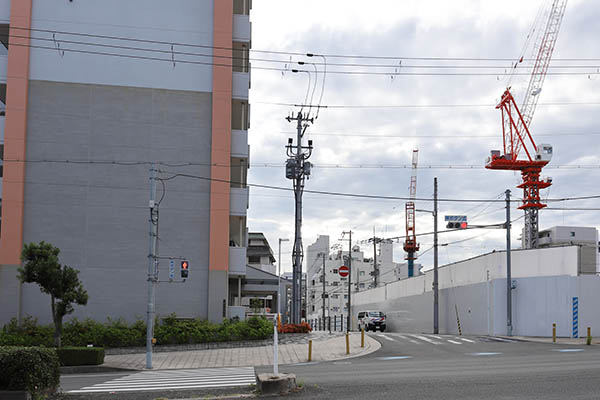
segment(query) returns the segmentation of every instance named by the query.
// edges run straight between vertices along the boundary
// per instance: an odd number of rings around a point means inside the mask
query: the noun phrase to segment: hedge
[[[179,319],[174,313],[162,319],[157,318],[155,325],[155,336],[158,345],[185,344],[193,344],[198,343],[265,339],[270,337],[273,327],[271,322],[262,317],[252,317],[245,321],[225,320],[220,325],[202,319]],[[74,319],[66,322],[63,326],[62,342],[64,346],[84,347],[91,343],[95,347],[111,348],[120,347],[145,346],[146,326],[145,321],[139,320],[131,324],[119,319],[115,320],[109,319],[104,323],[98,322],[90,319],[82,320]],[[32,318],[25,318],[20,327],[15,319],[3,327],[0,333],[0,345],[39,346],[53,347],[53,325],[38,325],[36,320]]]
[[[0,390],[20,390],[27,391],[36,397],[42,395],[54,393],[59,385],[60,378],[59,365],[59,359],[54,349],[38,347],[24,347],[0,346]]]
[[[97,347],[63,347],[56,349],[56,351],[59,358],[61,366],[97,365],[104,363],[104,349]]]

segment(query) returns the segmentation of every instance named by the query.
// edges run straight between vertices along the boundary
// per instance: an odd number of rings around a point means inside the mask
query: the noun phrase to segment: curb
[[[60,373],[65,375],[76,374],[98,373],[113,372],[125,372],[138,371],[132,369],[112,367],[106,366],[98,365],[96,366],[63,366],[59,367]]]

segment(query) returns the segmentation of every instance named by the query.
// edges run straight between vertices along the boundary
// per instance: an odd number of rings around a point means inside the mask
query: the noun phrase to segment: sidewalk
[[[546,343],[553,343],[552,337],[542,337],[508,336],[497,336],[506,339],[510,339],[529,342]],[[577,338],[557,337],[555,344],[568,345],[580,345],[586,346],[586,337],[581,338]],[[600,344],[600,338],[596,338],[592,337],[591,345],[596,345]]]
[[[208,368],[254,366],[260,366],[273,365],[273,345],[267,346],[184,351],[153,353],[153,370],[192,368]],[[315,334],[312,346],[312,361],[330,361],[366,355],[378,350],[381,346],[377,340],[365,335],[365,348],[360,348],[360,333],[354,331],[350,336],[350,354],[346,355],[345,335],[324,336]],[[145,369],[145,353],[137,353],[134,354],[106,355],[104,366],[114,368],[141,370]],[[291,344],[279,344],[279,364],[294,364],[308,361],[308,343],[293,343]],[[312,333],[307,339],[312,339]]]

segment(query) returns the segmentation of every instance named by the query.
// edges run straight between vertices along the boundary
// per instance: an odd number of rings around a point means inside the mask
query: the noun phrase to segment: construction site
[[[552,186],[552,178],[542,176],[542,169],[552,160],[553,148],[551,144],[538,143],[530,127],[541,93],[567,4],[567,0],[554,0],[539,12],[519,59],[513,64],[511,76],[496,108],[501,112],[501,150],[492,150],[484,165],[489,170],[512,171],[521,174],[521,183],[516,187],[523,192],[519,201],[506,189],[506,222],[492,225],[470,225],[467,215],[445,216],[445,231],[473,229],[502,229],[506,231],[506,248],[442,266],[438,266],[438,237],[437,179],[434,184],[434,210],[419,210],[416,205],[418,149],[412,152],[412,172],[409,191],[410,199],[405,206],[405,234],[403,247],[408,265],[408,278],[356,293],[351,301],[353,320],[360,310],[382,310],[387,316],[388,329],[400,332],[431,332],[438,334],[552,336],[554,327],[558,336],[578,338],[586,328],[600,330],[600,315],[595,308],[600,298],[600,270],[598,266],[598,236],[596,228],[559,226],[540,231],[539,211],[545,208],[540,191]],[[417,211],[429,212],[434,218],[434,266],[423,274],[415,273],[413,267],[418,255]],[[521,240],[521,248],[511,250],[511,226],[516,217],[510,215],[510,205],[516,202],[524,214],[523,232],[514,232]],[[512,87],[514,80],[526,70],[528,79],[521,91]],[[533,61],[528,68],[523,61],[528,58]]]

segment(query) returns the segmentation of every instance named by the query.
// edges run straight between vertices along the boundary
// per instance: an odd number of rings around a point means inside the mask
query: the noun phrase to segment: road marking
[[[333,362],[334,365],[349,365],[353,363],[349,361],[336,361],[338,362]]]
[[[421,342],[419,342],[404,335],[396,333],[389,333],[392,335],[404,340],[406,340],[414,344],[421,344]]]
[[[475,343],[475,341],[470,339],[459,337],[461,338],[457,337],[453,337],[458,340],[462,340],[466,342],[473,343]]]
[[[429,336],[434,338],[437,339],[442,340],[442,337],[434,335],[429,335]]]
[[[449,342],[449,343],[461,345],[463,343],[449,339],[446,340]]]
[[[441,343],[428,338],[424,336],[413,334],[409,336],[411,336],[418,339],[425,341],[431,344],[437,345],[441,344]]]
[[[256,383],[255,375],[253,367],[240,367],[236,368],[218,368],[186,370],[145,371],[132,374],[76,390],[72,390],[67,393],[85,393],[142,391],[162,389],[185,389],[219,387],[238,386],[246,386]]]
[[[490,337],[491,340],[496,341],[504,342],[509,343],[516,343],[518,342],[513,340],[497,337]]]
[[[386,339],[390,341],[395,341],[395,340],[387,335],[381,334],[375,334],[378,336]]]
[[[476,353],[469,353],[469,355],[476,356],[490,356],[503,354],[500,352],[478,352]]]
[[[550,351],[561,352],[581,352],[585,350],[581,349],[553,349]]]
[[[293,364],[291,365],[295,366],[301,366],[317,364],[320,362],[318,361],[313,361],[311,362],[305,362]]]
[[[388,356],[386,357],[379,357],[376,359],[385,361],[389,360],[393,360],[410,359],[414,357],[408,356]]]

